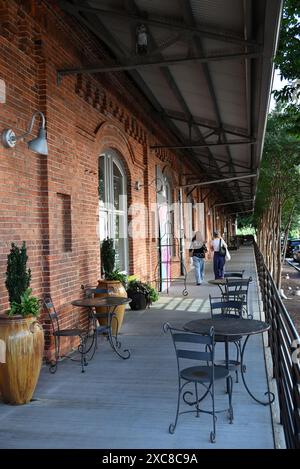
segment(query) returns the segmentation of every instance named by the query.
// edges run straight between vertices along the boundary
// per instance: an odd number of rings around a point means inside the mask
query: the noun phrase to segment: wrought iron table
[[[117,328],[116,326],[116,335],[112,335],[112,320],[118,321],[115,312],[115,311],[118,306],[127,304],[131,302],[131,298],[126,298],[114,296],[109,296],[107,297],[84,298],[72,301],[72,305],[79,307],[87,307],[89,312],[89,317],[93,324],[93,339],[92,344],[89,349],[93,348],[92,358],[97,348],[97,336],[98,338],[97,319],[103,318],[107,320],[107,325],[101,329],[102,332],[106,332],[110,344],[115,353],[120,357],[127,360],[130,356],[130,352],[127,348],[120,352],[121,344],[119,340],[118,341]],[[107,313],[97,313],[93,310],[98,307],[107,307]]]
[[[226,285],[226,279],[224,278],[220,278],[218,279],[214,279],[208,280],[208,283],[214,285],[221,286],[219,285],[224,286]]]
[[[273,403],[275,399],[275,395],[269,391],[264,393],[269,397],[268,401],[262,401],[256,398],[250,390],[246,382],[245,377],[244,354],[247,343],[251,335],[260,334],[269,330],[270,329],[270,325],[262,321],[250,319],[234,318],[217,318],[213,319],[204,319],[194,320],[184,324],[183,328],[190,332],[205,334],[209,334],[211,327],[214,327],[215,336],[223,336],[225,340],[225,360],[226,366],[229,370],[229,356],[228,345],[229,339],[233,339],[235,337],[239,338],[244,335],[246,338],[241,348],[241,356],[240,369],[243,383],[248,394],[257,402],[263,405],[269,405]]]

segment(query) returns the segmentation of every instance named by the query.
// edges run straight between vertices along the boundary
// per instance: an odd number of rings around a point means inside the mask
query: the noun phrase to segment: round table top
[[[208,283],[214,285],[226,285],[226,280],[225,278],[222,278],[218,279],[214,279],[208,280]]]
[[[235,336],[252,335],[265,332],[270,329],[270,325],[262,321],[250,319],[234,318],[216,318],[214,319],[204,319],[194,320],[186,323],[183,327],[186,331],[204,334],[209,334],[211,327],[215,327],[214,328],[215,335],[222,336]]]
[[[89,307],[112,306],[110,307],[116,306],[123,305],[131,302],[131,299],[129,298],[120,297],[116,296],[107,296],[109,297],[104,297],[84,298],[72,301],[71,304],[75,306],[85,307]]]

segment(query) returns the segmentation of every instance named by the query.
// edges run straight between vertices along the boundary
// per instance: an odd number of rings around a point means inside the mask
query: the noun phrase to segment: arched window
[[[100,242],[107,237],[114,239],[114,245],[116,252],[116,263],[115,267],[124,272],[128,272],[128,251],[127,228],[127,181],[125,171],[122,163],[115,151],[111,150],[107,150],[99,159],[99,224]]]

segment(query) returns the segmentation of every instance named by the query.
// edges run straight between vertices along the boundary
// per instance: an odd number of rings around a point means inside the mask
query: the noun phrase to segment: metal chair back
[[[249,318],[248,309],[248,297],[249,285],[253,278],[251,277],[244,279],[235,279],[227,278],[226,281],[224,294],[223,296],[228,300],[235,300],[242,301],[243,305],[243,308]]]
[[[209,296],[211,315],[212,318],[216,317],[224,317],[224,318],[228,317],[232,318],[233,316],[238,318],[242,316],[243,302],[238,300],[227,300],[223,297],[212,297],[210,294]]]
[[[51,296],[46,296],[43,301],[43,305],[48,315],[49,320],[51,325],[53,335],[55,335],[55,333],[60,331],[59,318],[53,303]]]
[[[177,365],[179,374],[183,363],[181,359],[200,361],[204,361],[206,366],[213,366],[214,362],[214,329],[211,327],[210,333],[206,335],[184,331],[184,330],[173,328],[168,323],[164,325],[164,331],[169,330],[172,338],[177,360]],[[201,346],[203,346],[203,350],[201,350]],[[202,381],[200,377],[198,381]]]

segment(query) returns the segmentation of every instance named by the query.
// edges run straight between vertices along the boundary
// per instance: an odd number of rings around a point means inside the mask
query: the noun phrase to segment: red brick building
[[[174,145],[174,134],[143,92],[124,70],[98,74],[78,73],[61,77],[60,84],[57,80],[57,70],[75,66],[81,67],[97,63],[115,63],[109,47],[92,32],[86,20],[82,22],[64,8],[69,2],[0,0],[0,78],[5,85],[6,97],[0,105],[0,121],[2,129],[11,128],[19,135],[25,131],[34,111],[41,111],[45,115],[49,152],[48,156],[36,154],[28,149],[25,142],[20,142],[13,148],[0,147],[0,302],[2,311],[8,307],[7,293],[4,285],[7,255],[11,244],[26,241],[32,275],[32,287],[35,295],[40,297],[50,292],[57,307],[69,313],[71,300],[79,296],[81,284],[95,284],[100,275],[100,236],[113,236],[118,240],[121,231],[129,227],[135,236],[120,237],[118,248],[120,268],[143,279],[153,281],[158,260],[158,228],[155,224],[153,206],[162,197],[171,205],[181,198],[182,214],[169,215],[171,229],[188,239],[191,230],[202,229],[207,239],[211,237],[213,214],[216,226],[229,237],[234,233],[235,211],[217,204],[231,200],[224,196],[224,188],[192,186],[195,178],[205,180],[210,172],[210,163],[198,162],[191,154],[166,147]],[[257,171],[262,141],[268,96],[263,98],[258,94],[269,89],[272,69],[271,63],[263,73],[263,63],[252,67],[252,74],[259,77],[257,86],[252,85],[253,113],[246,137],[249,133],[260,141],[256,153],[247,153],[244,159],[254,161],[251,166],[244,165],[244,173]],[[256,35],[264,38],[272,12],[269,6],[269,11],[252,13],[262,16],[265,22]],[[174,265],[172,275],[179,275],[179,250],[173,249]],[[253,187],[248,185],[244,191],[245,198],[254,196]],[[236,176],[238,172],[229,167],[224,177]],[[212,178],[220,177],[220,172],[211,172]],[[265,46],[274,51],[274,37],[272,44]],[[185,251],[186,264],[189,269],[189,258]],[[128,200],[118,198],[120,194],[126,195]],[[276,36],[273,28],[268,34]],[[38,129],[38,118],[33,131]],[[162,180],[164,184],[163,193],[160,187]],[[150,146],[166,146],[155,149]],[[194,139],[199,140],[195,130]]]

